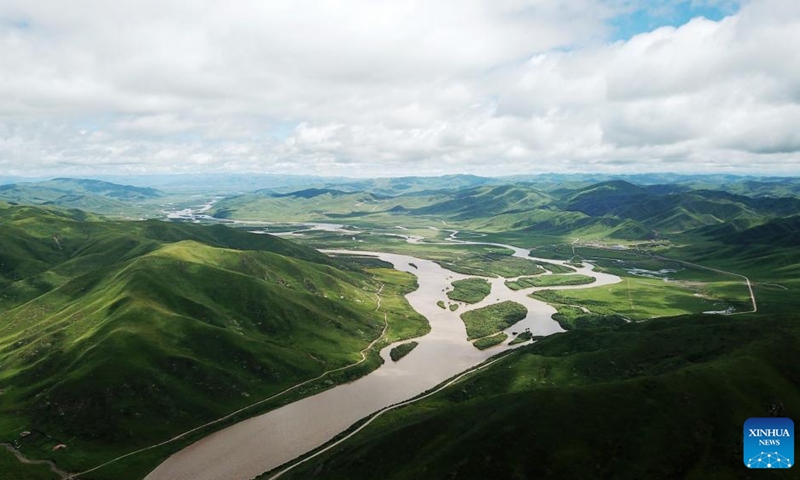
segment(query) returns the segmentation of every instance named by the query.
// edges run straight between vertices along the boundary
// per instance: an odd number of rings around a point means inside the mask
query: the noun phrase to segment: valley
[[[800,416],[800,51],[800,0],[535,0],[333,1],[299,2],[289,0],[72,2],[0,0],[0,480],[790,480],[798,478],[793,438]]]
[[[636,187],[616,181],[558,190],[527,185],[491,186],[398,194],[338,193],[325,188],[250,197],[167,193],[176,203],[147,213],[163,220],[115,221],[100,214],[44,206],[3,205],[2,306],[0,387],[7,402],[0,411],[3,439],[28,457],[50,459],[76,479],[249,479],[257,476],[303,478],[308,469],[330,469],[332,478],[360,470],[339,457],[354,448],[391,463],[372,449],[376,431],[398,432],[413,424],[435,436],[446,432],[435,424],[463,406],[447,399],[475,382],[485,385],[462,399],[474,409],[497,408],[491,396],[508,397],[508,415],[519,416],[524,437],[545,426],[517,411],[515,396],[527,391],[545,406],[567,391],[590,402],[600,381],[613,390],[630,382],[660,382],[680,372],[727,372],[742,354],[763,358],[759,345],[783,334],[788,349],[796,332],[780,319],[796,300],[783,293],[796,288],[795,246],[772,241],[789,226],[795,199],[744,198],[682,189],[682,200],[660,198],[663,187]],[[796,373],[773,366],[781,408],[793,408],[797,391],[787,385]],[[665,211],[702,197],[707,204],[679,221]],[[731,228],[763,243],[763,256],[757,245],[737,246]],[[398,479],[421,474],[413,462],[394,467]],[[411,339],[416,345],[397,360],[389,352]],[[440,465],[470,479],[458,458]],[[605,357],[612,367],[591,366],[586,355]],[[762,336],[751,333],[760,321],[776,331]],[[642,205],[645,216],[613,205]],[[675,340],[662,346],[650,327]],[[635,387],[630,400],[652,397]],[[625,339],[629,347],[615,345],[613,338]],[[510,462],[532,473],[526,463]],[[549,462],[562,471],[561,459]]]

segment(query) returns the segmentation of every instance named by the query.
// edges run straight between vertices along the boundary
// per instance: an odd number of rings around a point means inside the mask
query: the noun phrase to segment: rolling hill
[[[403,225],[415,218],[420,225],[423,220],[436,223],[443,221],[463,229],[488,232],[526,232],[557,236],[643,240],[678,234],[708,226],[731,225],[738,230],[749,228],[769,220],[800,212],[800,199],[793,197],[752,197],[715,190],[693,190],[685,186],[670,184],[638,185],[622,180],[613,180],[587,186],[542,190],[531,184],[495,185],[482,185],[455,191],[445,190],[417,192],[394,196],[377,195],[369,192],[349,192],[332,189],[310,189],[282,194],[263,192],[228,198],[215,205],[214,216],[225,218],[277,221],[329,221],[346,222],[357,225]]]
[[[36,458],[44,455],[56,459],[62,468],[80,470],[202,424],[326,371],[359,361],[361,350],[382,334],[384,315],[376,311],[376,294],[382,285],[363,269],[337,262],[315,251],[270,235],[255,235],[222,226],[209,227],[153,221],[113,222],[81,212],[42,207],[0,205],[0,395],[0,441],[11,441],[24,431],[35,431],[69,445],[68,450],[51,453],[23,443],[23,452]],[[398,308],[387,310],[390,338],[418,335],[428,327],[425,319],[410,311],[400,295],[413,285],[413,280],[402,275],[382,291]],[[138,468],[126,466],[123,473],[112,469],[95,478],[137,478],[158,459],[146,457]]]
[[[784,316],[733,319],[708,316],[690,316],[581,332],[574,331],[544,338],[424,400],[386,413],[345,443],[297,467],[281,478],[415,479],[420,478],[497,479],[642,479],[694,479],[751,478],[742,462],[742,429],[745,419],[754,416],[797,416],[800,412],[800,369],[794,360],[800,335],[796,318]],[[796,478],[791,471],[773,471],[771,477],[782,479]]]
[[[74,208],[98,213],[115,214],[125,211],[129,211],[132,204],[154,200],[164,196],[163,192],[150,188],[116,184],[99,180],[58,178],[53,180],[38,182],[30,182],[0,185],[0,200],[16,204],[55,206],[63,208]]]

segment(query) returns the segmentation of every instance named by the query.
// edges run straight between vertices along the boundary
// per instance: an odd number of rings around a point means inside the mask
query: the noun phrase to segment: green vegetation
[[[46,208],[0,205],[0,366],[0,390],[0,441],[9,441],[23,430],[39,431],[49,443],[35,442],[33,436],[21,440],[21,451],[31,459],[53,458],[63,470],[80,471],[141,447],[156,443],[326,372],[361,360],[360,352],[382,333],[385,314],[388,327],[385,337],[357,368],[347,369],[238,417],[254,414],[369,372],[381,363],[376,349],[385,344],[427,333],[428,321],[410,308],[403,295],[417,288],[415,278],[406,272],[342,262],[273,236],[255,235],[225,227],[157,222],[111,222],[80,212]],[[187,439],[107,467],[86,479],[138,479],[173,450],[193,439]],[[52,452],[52,442],[66,443],[69,448]],[[376,312],[378,290],[381,296],[380,312]]]
[[[391,359],[396,362],[405,356],[418,346],[418,342],[412,341],[397,346],[391,349],[390,354]]]
[[[569,266],[557,264],[546,262],[537,261],[536,263],[548,271],[554,274],[562,274],[575,273],[575,269]]]
[[[494,335],[488,337],[484,337],[477,340],[473,342],[473,345],[480,350],[483,350],[496,345],[503,343],[508,337],[507,333],[501,332]]]
[[[519,290],[534,287],[545,287],[575,285],[581,285],[593,283],[595,279],[586,275],[576,274],[568,274],[564,275],[556,274],[551,275],[545,275],[537,277],[522,277],[514,281],[506,281],[505,285],[514,290]]]
[[[12,480],[16,479],[33,480],[55,480],[61,477],[50,471],[48,465],[31,465],[21,463],[13,454],[4,447],[0,445],[0,478]]]
[[[447,307],[444,302],[445,301],[440,300],[438,301],[437,302],[437,306],[438,306],[443,309],[446,309]]]
[[[575,331],[549,337],[513,352],[500,361],[433,396],[381,416],[349,441],[289,472],[284,479],[325,478],[372,479],[378,470],[388,480],[415,478],[511,479],[614,478],[623,480],[647,478],[742,478],[741,426],[748,417],[772,415],[794,417],[800,415],[800,366],[794,361],[800,336],[800,323],[790,316],[729,317],[689,316],[589,331]],[[774,471],[772,477],[783,479],[795,478],[791,471]],[[621,454],[636,461],[620,462]],[[547,438],[546,442],[519,440]]]
[[[481,301],[488,296],[491,290],[491,284],[484,279],[474,278],[469,278],[452,282],[453,290],[448,292],[447,295],[451,300],[473,304]]]
[[[504,253],[499,254],[495,253],[487,253],[489,254],[465,255],[460,255],[449,261],[436,261],[443,267],[456,272],[468,275],[475,275],[493,277],[497,276],[504,277],[514,277],[522,275],[536,275],[544,272],[544,269],[532,261],[508,255]]]
[[[621,283],[593,288],[574,290],[545,290],[533,293],[532,297],[557,306],[577,306],[586,308],[591,314],[603,316],[619,315],[636,320],[640,320],[663,316],[670,316],[708,311],[724,310],[729,303],[727,298],[721,298],[712,294],[704,283],[671,281],[667,282],[659,279],[639,277],[624,277]]]
[[[621,315],[613,314],[603,315],[588,313],[579,307],[560,305],[556,305],[557,313],[553,314],[552,318],[557,321],[562,328],[567,330],[613,326],[624,324],[629,320]]]
[[[683,179],[680,184],[657,185],[657,176],[637,186],[624,181],[552,180],[496,186],[488,179],[384,179],[288,192],[262,191],[219,201],[213,213],[221,217],[285,222],[314,221],[352,224],[342,232],[325,232],[287,223],[267,226],[270,231],[304,230],[295,240],[307,246],[408,254],[435,261],[449,270],[477,276],[523,277],[508,287],[567,285],[581,278],[570,267],[513,256],[509,248],[448,242],[448,237],[513,245],[533,249],[531,256],[592,264],[623,279],[621,284],[579,290],[538,292],[535,297],[556,306],[555,319],[568,331],[526,346],[432,398],[384,415],[348,443],[292,472],[287,478],[409,478],[722,478],[741,476],[740,427],[749,416],[800,416],[797,315],[800,299],[800,252],[795,240],[800,229],[800,182],[735,180]],[[155,222],[115,222],[77,210],[59,210],[48,205],[84,208],[104,215],[145,217],[197,204],[198,199],[176,201],[169,193],[72,180],[0,188],[0,198],[37,206],[0,206],[0,441],[14,440],[23,429],[43,433],[22,442],[22,451],[31,458],[54,458],[63,469],[78,470],[171,436],[328,370],[360,360],[359,352],[381,333],[385,314],[389,329],[359,366],[340,371],[233,419],[228,424],[365,374],[380,365],[379,348],[427,333],[428,322],[409,307],[402,295],[416,288],[415,278],[369,256],[330,257],[270,235],[253,235],[228,227]],[[500,331],[525,316],[524,306],[508,302],[461,315],[476,346],[507,340]],[[202,432],[86,476],[86,480],[141,479],[158,461],[209,432]],[[750,297],[741,277],[691,266],[682,260],[749,276],[758,300],[758,315],[663,317],[734,308],[737,313],[751,310]],[[24,466],[0,450],[0,478],[53,478],[44,466]],[[474,299],[481,293],[458,288],[452,293]],[[529,342],[530,332],[522,332],[510,343]],[[68,442],[68,450],[52,451],[53,442]],[[438,306],[455,311],[459,304],[440,301]],[[412,244],[400,234],[424,239]],[[638,459],[622,467],[621,457]]]
[[[462,313],[460,318],[465,322],[468,338],[470,340],[483,337],[494,334],[511,326],[526,317],[527,313],[527,308],[520,304],[512,301],[505,301],[500,303],[495,304]]]
[[[533,339],[533,335],[530,331],[526,331],[516,335],[516,337],[508,344],[511,345],[515,345],[529,341]]]

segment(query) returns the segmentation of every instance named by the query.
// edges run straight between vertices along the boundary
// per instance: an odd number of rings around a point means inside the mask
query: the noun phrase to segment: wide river
[[[445,293],[452,281],[469,277],[445,269],[431,261],[403,255],[376,252],[328,251],[328,253],[352,253],[372,255],[393,264],[396,269],[414,274],[418,278],[419,288],[406,296],[411,306],[430,321],[431,332],[418,339],[419,345],[409,354],[397,363],[388,358],[389,346],[380,351],[385,363],[380,368],[359,379],[241,422],[205,437],[171,456],[147,476],[145,480],[248,480],[277,467],[325,443],[360,419],[391,405],[413,397],[511,347],[507,343],[481,351],[468,342],[465,327],[459,316],[464,311],[511,299],[526,306],[528,317],[505,331],[509,334],[529,329],[533,335],[547,335],[562,331],[559,325],[550,318],[555,311],[551,306],[528,297],[534,289],[514,291],[506,287],[502,278],[491,279],[492,289],[490,295],[479,304],[460,307],[455,313],[437,306],[439,300],[449,303]],[[591,265],[586,265],[578,272],[596,278],[595,282],[589,285],[554,288],[567,289],[594,287],[619,282],[618,276],[592,271]],[[528,257],[530,251],[506,245],[490,244],[511,249],[517,257],[559,264],[563,262]],[[482,244],[478,242],[458,242],[466,244]]]

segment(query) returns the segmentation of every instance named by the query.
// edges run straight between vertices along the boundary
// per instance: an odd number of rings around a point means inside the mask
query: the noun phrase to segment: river
[[[381,367],[359,379],[241,422],[212,434],[172,455],[147,476],[145,480],[248,480],[285,463],[323,444],[359,420],[383,408],[415,396],[511,347],[507,343],[481,351],[467,341],[465,326],[458,316],[465,311],[505,300],[512,300],[527,306],[528,314],[525,319],[505,331],[509,334],[529,329],[533,335],[549,335],[563,330],[550,316],[556,311],[550,306],[526,296],[536,289],[527,289],[515,292],[504,285],[504,279],[491,279],[492,291],[486,299],[475,305],[463,306],[454,312],[438,307],[437,300],[448,302],[445,292],[452,281],[471,277],[446,270],[434,262],[405,255],[376,252],[328,251],[328,253],[352,253],[375,256],[394,265],[396,269],[414,274],[418,278],[419,288],[406,296],[411,306],[430,321],[431,332],[417,340],[420,344],[409,354],[397,363],[388,358],[389,346],[380,351],[385,363]],[[549,288],[554,289],[595,287],[621,281],[617,276],[592,271],[592,266],[587,264],[578,272],[596,278],[595,284]],[[528,258],[529,251],[502,244],[490,244],[514,250],[514,256]],[[450,239],[463,244],[482,244],[457,240],[454,233]],[[540,259],[551,263],[562,264],[558,261]]]

